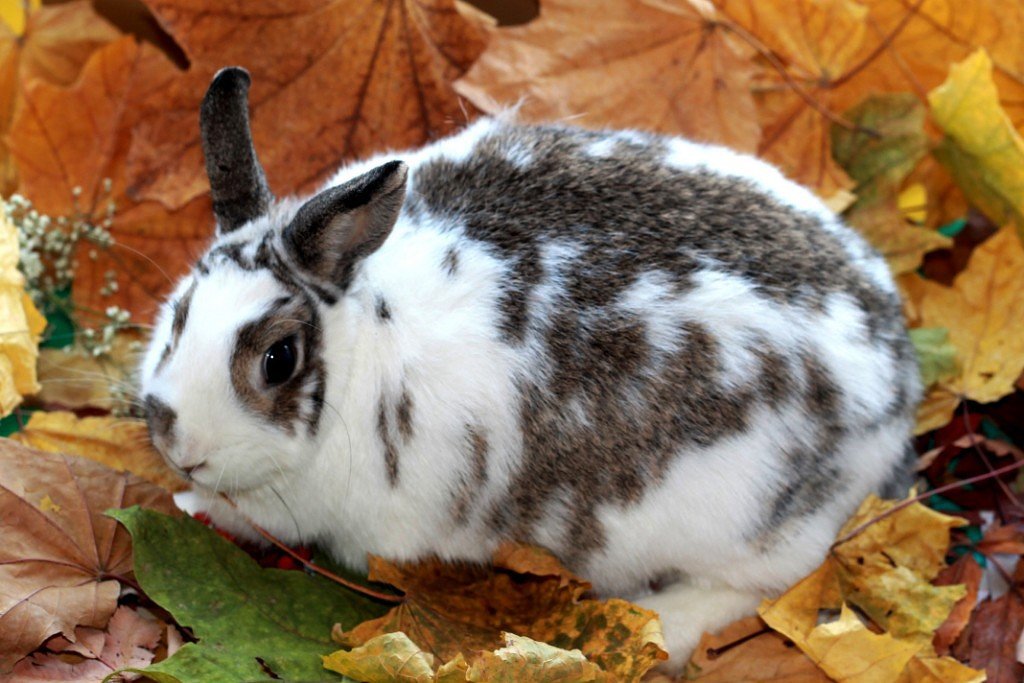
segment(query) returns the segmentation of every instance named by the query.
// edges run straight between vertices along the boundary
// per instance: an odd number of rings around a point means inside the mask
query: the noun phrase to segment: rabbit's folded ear
[[[402,161],[391,161],[341,185],[326,190],[314,196],[300,208],[291,222],[283,231],[283,241],[296,265],[317,279],[346,287],[354,264],[380,247],[390,233],[399,215],[404,197],[408,167]]]

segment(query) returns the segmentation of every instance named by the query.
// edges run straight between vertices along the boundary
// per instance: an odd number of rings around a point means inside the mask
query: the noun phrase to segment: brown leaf
[[[1018,661],[1016,654],[1017,644],[1024,629],[1024,600],[1014,589],[999,598],[982,601],[974,611],[970,623],[953,647],[953,654],[960,660],[978,669],[986,669],[988,683],[1018,683],[1024,679],[1024,664]]]
[[[29,11],[21,34],[0,21],[0,194],[7,195],[15,188],[17,181],[17,168],[2,138],[8,131],[20,97],[20,86],[31,80],[38,79],[60,85],[68,85],[74,81],[87,59],[97,48],[119,37],[117,30],[97,15],[88,0],[77,0],[72,2],[38,8]]]
[[[12,671],[10,679],[0,676],[0,681],[26,681],[41,680],[89,683],[94,683],[122,668],[144,668],[154,660],[154,650],[159,644],[165,625],[132,609],[122,606],[114,612],[105,631],[81,626],[75,629],[75,643],[57,635],[46,643],[44,652],[38,652],[19,662]]]
[[[1024,554],[1024,527],[1019,523],[1015,524],[1011,523],[1004,525],[995,524],[987,530],[982,540],[977,545],[978,551],[987,554],[1003,553],[1008,554]]]
[[[981,568],[970,554],[960,557],[956,562],[941,571],[933,583],[938,586],[964,584],[968,593],[956,604],[943,624],[934,632],[933,645],[937,655],[944,656],[948,654],[952,645],[966,626],[977,603],[978,591],[983,572]]]
[[[349,160],[383,150],[414,146],[444,135],[463,124],[471,114],[451,89],[451,82],[462,74],[484,47],[483,30],[457,13],[453,0],[404,0],[384,2],[305,0],[288,3],[286,13],[276,0],[231,0],[219,3],[216,14],[196,0],[146,0],[159,22],[183,47],[191,63],[189,73],[147,101],[148,116],[134,136],[129,169],[135,198],[158,200],[176,210],[207,191],[196,121],[199,102],[214,72],[225,65],[242,65],[252,73],[252,119],[254,142],[273,188],[281,194],[311,189],[335,170],[341,160]]]
[[[830,680],[800,649],[781,635],[771,630],[758,617],[748,617],[732,624],[716,635],[705,634],[686,668],[684,680],[694,680],[706,683],[738,683],[748,681],[771,681],[777,683],[807,683],[826,682]]]
[[[89,458],[119,471],[127,471],[170,491],[176,492],[188,489],[188,484],[170,469],[164,460],[151,446],[145,422],[133,419],[105,416],[78,418],[74,413],[62,411],[48,412],[34,412],[25,427],[10,437],[19,443],[51,453],[64,453]]]
[[[96,311],[117,304],[148,318],[162,294],[172,285],[172,278],[184,271],[213,227],[209,199],[203,196],[172,214],[155,202],[136,203],[127,197],[124,167],[132,128],[138,123],[139,103],[168,87],[177,77],[177,71],[156,49],[127,37],[98,50],[87,63],[78,81],[69,89],[37,81],[28,86],[24,93],[25,105],[14,121],[8,141],[21,169],[20,192],[30,198],[41,212],[59,216],[80,210],[99,223],[107,216],[108,201],[116,205],[111,231],[118,244],[94,261],[87,256],[91,244],[78,253],[79,268],[73,290],[77,304]],[[114,268],[121,274],[119,293],[109,297],[100,296],[105,271]],[[74,188],[82,190],[76,199]]]
[[[667,655],[661,648],[660,625],[655,614],[620,600],[599,601],[579,599],[590,586],[557,566],[538,549],[515,552],[506,547],[500,551],[493,568],[470,565],[453,565],[434,560],[412,565],[393,564],[371,555],[369,579],[394,585],[405,593],[404,602],[379,619],[368,621],[345,633],[335,628],[335,639],[348,647],[359,646],[380,635],[402,631],[422,649],[447,663],[460,654],[494,650],[502,645],[502,632],[509,632],[564,649],[580,649],[585,657],[606,671],[626,679],[638,677]],[[517,569],[502,565],[500,560],[509,560]]]
[[[492,113],[522,102],[517,111],[520,118],[530,121],[556,121],[570,119],[574,123],[591,127],[634,128],[683,135],[752,152],[760,135],[750,86],[755,67],[749,61],[750,50],[742,47],[716,24],[716,10],[704,0],[683,1],[670,3],[636,0],[607,3],[596,13],[588,0],[554,0],[542,3],[540,17],[526,26],[498,29],[481,58],[455,87],[478,107]]]
[[[90,460],[35,451],[5,439],[0,441],[0,517],[4,522],[4,540],[0,549],[0,672],[8,671],[16,662],[53,634],[62,633],[70,639],[76,626],[104,627],[115,608],[120,588],[118,579],[131,580],[132,559],[129,535],[114,520],[103,515],[106,509],[138,504],[169,513],[176,511],[169,493],[130,474],[117,472]]]

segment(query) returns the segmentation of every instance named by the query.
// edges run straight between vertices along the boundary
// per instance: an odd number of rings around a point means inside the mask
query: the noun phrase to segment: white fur
[[[170,333],[171,309],[164,307],[142,368],[143,392],[160,397],[178,412],[179,445],[166,456],[179,468],[207,459],[211,466],[195,474],[212,514],[238,531],[243,524],[209,493],[215,488],[230,493],[245,514],[287,542],[318,542],[351,567],[364,567],[367,551],[403,561],[432,555],[486,562],[498,541],[489,534],[484,514],[501,499],[518,467],[524,441],[518,424],[516,379],[545,372],[540,324],[563,292],[562,267],[580,251],[571,241],[548,241],[541,251],[545,279],[530,292],[531,322],[525,343],[511,346],[500,338],[497,303],[510,268],[488,245],[466,239],[460,226],[429,215],[416,227],[401,218],[383,246],[360,264],[350,289],[335,306],[321,309],[328,385],[321,429],[315,437],[287,435],[250,417],[233,397],[228,370],[235,329],[257,318],[282,289],[269,274],[223,265],[198,281],[186,330],[165,368],[156,368]],[[904,446],[910,427],[904,420],[877,425],[896,380],[893,357],[870,343],[862,313],[847,295],[835,294],[817,311],[784,305],[757,292],[754,284],[710,262],[692,276],[692,286],[679,294],[666,274],[647,270],[612,305],[642,318],[652,354],[648,371],[655,373],[680,346],[680,322],[699,322],[727,349],[719,382],[728,390],[747,387],[756,369],[755,349],[766,343],[787,354],[804,350],[819,359],[842,387],[842,410],[852,424],[876,425],[839,443],[840,461],[854,476],[831,505],[792,522],[766,550],[750,533],[765,518],[764,497],[784,485],[781,455],[786,446],[812,444],[815,436],[798,403],[753,410],[748,429],[707,447],[684,450],[635,505],[598,505],[607,543],[582,569],[600,592],[635,598],[662,613],[674,665],[681,666],[704,630],[713,630],[754,609],[760,598],[782,590],[817,565],[846,513],[881,481]],[[717,147],[672,139],[666,163],[678,168],[700,168],[753,183],[780,203],[815,217],[825,229],[842,235],[851,259],[888,292],[894,289],[884,263],[809,193],[763,162]],[[380,392],[397,394],[402,387],[414,399],[416,430],[402,447],[398,485],[388,484],[377,427]],[[488,440],[488,479],[472,497],[467,524],[454,522],[450,505],[459,479],[473,476],[465,454],[466,425],[478,425]],[[479,141],[504,125],[484,118],[459,134],[403,156],[412,169],[434,157],[465,161]],[[549,498],[536,530],[536,540],[557,549],[566,545],[571,496]],[[274,213],[218,240],[241,243],[284,225],[300,204],[294,199],[276,206]],[[643,144],[647,136],[625,131],[590,143],[587,153],[596,157],[613,155],[618,143]],[[688,578],[656,595],[646,594],[653,575],[676,569]],[[327,185],[346,182],[389,158],[381,156],[340,169]],[[450,246],[459,247],[459,277],[450,277],[441,265]],[[393,312],[389,325],[377,324],[374,306],[382,295]],[[510,146],[507,157],[522,168],[533,160],[526,147]],[[572,396],[565,409],[585,425],[586,405]],[[192,284],[191,277],[179,284],[177,298]]]

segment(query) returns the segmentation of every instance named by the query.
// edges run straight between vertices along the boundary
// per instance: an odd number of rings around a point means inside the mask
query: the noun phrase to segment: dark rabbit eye
[[[268,348],[264,354],[262,370],[264,379],[269,387],[282,384],[291,378],[296,368],[297,360],[295,337],[293,336],[277,342]]]

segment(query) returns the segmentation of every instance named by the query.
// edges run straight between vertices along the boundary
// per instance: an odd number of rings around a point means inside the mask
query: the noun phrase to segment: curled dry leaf
[[[1024,628],[1024,602],[1018,590],[1011,590],[999,598],[985,600],[976,607],[969,624],[953,647],[953,653],[961,660],[975,667],[986,669],[988,683],[1018,683],[1024,679],[1024,664],[1018,660],[1017,653],[1018,641]]]
[[[168,492],[128,473],[119,473],[92,460],[51,454],[27,448],[9,440],[0,440],[0,516],[4,521],[4,541],[0,546],[0,670],[6,671],[50,636],[59,632],[72,639],[76,625],[103,628],[114,611],[120,590],[119,580],[132,579],[132,553],[129,535],[104,513],[106,509],[138,504],[171,513],[176,510]]]
[[[612,683],[621,679],[613,676],[585,658],[579,650],[566,650],[527,638],[507,633],[502,635],[506,646],[492,652],[485,652],[471,664],[466,675],[466,681],[486,683],[509,683],[513,682],[532,683],[574,682],[585,683]]]
[[[210,12],[206,2],[195,0],[145,0],[161,24],[183,47],[191,65],[187,75],[147,101],[147,115],[133,139],[130,167],[134,197],[158,200],[176,210],[207,191],[196,118],[199,102],[213,74],[224,65],[240,65],[252,72],[252,125],[255,144],[273,189],[282,194],[311,189],[334,171],[340,160],[362,157],[377,151],[415,146],[441,136],[464,124],[473,113],[457,98],[450,84],[476,59],[485,44],[482,28],[460,15],[453,0],[401,0],[386,2],[303,0],[289,3],[285,13],[277,0],[232,0],[218,3],[218,12]]]
[[[39,680],[90,683],[103,680],[120,669],[145,667],[152,661],[164,630],[165,625],[130,608],[122,606],[116,609],[105,630],[79,626],[75,631],[75,642],[58,635],[46,642],[45,651],[38,652],[19,662],[8,677],[0,676],[1,683],[22,683]]]
[[[497,29],[482,57],[455,87],[481,109],[493,113],[514,105],[520,118],[531,121],[566,121],[590,127],[634,128],[684,135],[749,151],[755,149],[760,133],[750,89],[754,68],[749,59],[751,53],[717,25],[716,10],[705,0],[685,0],[669,3],[652,0],[631,0],[604,4],[598,13],[587,0],[550,0],[541,4],[539,18],[524,26]]]
[[[103,250],[95,261],[87,255],[94,245],[84,245],[76,257],[79,265],[73,290],[76,303],[93,310],[102,310],[115,303],[146,317],[173,283],[171,278],[186,269],[201,244],[211,232],[213,219],[208,198],[201,197],[178,211],[169,212],[156,202],[137,203],[127,197],[124,166],[133,127],[139,122],[140,102],[167,88],[179,74],[158,50],[127,36],[98,50],[90,57],[76,83],[68,89],[39,81],[28,84],[23,95],[26,104],[14,120],[7,142],[20,167],[19,191],[31,199],[39,211],[52,215],[66,215],[80,210],[98,223],[106,218],[110,200],[117,207],[110,230],[117,243],[110,251]],[[107,270],[117,270],[121,286],[119,292],[107,298],[100,294]]]
[[[541,550],[515,552],[506,547],[499,551],[493,568],[447,564],[435,560],[407,565],[393,564],[371,555],[369,579],[390,584],[405,592],[405,600],[381,618],[366,622],[346,632],[336,628],[335,639],[349,647],[360,646],[376,636],[400,631],[406,633],[421,648],[446,663],[479,650],[490,651],[501,645],[502,632],[514,633],[567,650],[580,649],[586,658],[606,671],[627,680],[636,679],[667,655],[662,648],[660,625],[655,614],[621,600],[580,600],[589,585],[560,568]]]
[[[150,444],[146,425],[142,420],[104,416],[80,418],[69,412],[34,412],[25,427],[10,437],[28,446],[52,453],[64,453],[85,457],[104,464],[118,471],[128,471],[172,492],[182,491],[189,488],[186,482],[174,473]]]
[[[954,563],[941,571],[934,581],[935,585],[965,585],[966,593],[962,599],[958,601],[946,620],[936,630],[932,641],[937,655],[942,656],[949,654],[950,648],[967,625],[977,602],[979,587],[983,574],[982,570],[971,554],[962,556]]]
[[[88,57],[101,46],[116,39],[119,35],[116,29],[98,16],[88,0],[76,0],[72,2],[41,7],[39,2],[6,2],[3,6],[11,11],[0,22],[0,194],[7,196],[17,186],[17,170],[4,138],[9,128],[20,99],[22,85],[37,79],[60,85],[69,85],[74,81]]]

